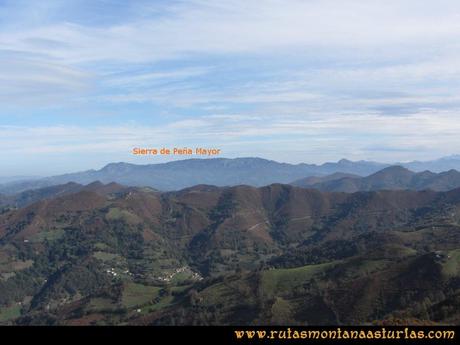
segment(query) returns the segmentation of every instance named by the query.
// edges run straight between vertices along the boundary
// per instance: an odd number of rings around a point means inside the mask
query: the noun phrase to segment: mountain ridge
[[[374,171],[379,166],[374,163],[364,162],[358,163],[351,168],[347,162],[343,168],[337,163],[326,163],[322,165],[318,165],[301,163],[297,164],[281,163],[275,161],[258,158],[247,157],[231,159],[223,158],[201,159],[191,159],[174,161],[163,163],[140,165],[122,162],[110,163],[98,170],[91,169],[86,171],[55,176],[32,181],[23,181],[19,183],[12,183],[0,186],[0,193],[7,194],[17,193],[30,189],[73,182],[81,184],[86,184],[98,180],[104,183],[115,182],[125,185],[136,186],[147,186],[161,190],[178,190],[198,184],[207,184],[220,186],[246,184],[256,186],[261,186],[273,183],[288,183],[295,179],[316,174],[326,174],[337,169],[345,170],[354,169],[363,174]]]
[[[87,184],[97,180],[104,183],[115,182],[125,185],[134,186],[146,186],[165,191],[172,190],[178,190],[198,184],[205,184],[221,186],[245,184],[258,187],[275,183],[289,183],[293,181],[312,176],[325,176],[335,173],[343,173],[362,176],[367,176],[392,165],[391,164],[360,160],[355,162],[343,158],[337,162],[327,162],[319,165],[315,164],[300,163],[296,164],[283,163],[256,157],[244,157],[242,158],[222,158],[200,159],[196,158],[159,163],[141,165],[122,162],[110,163],[98,170],[92,169],[84,171],[24,181],[18,181],[0,185],[0,194],[14,194],[30,189],[34,189],[73,182],[81,184]],[[439,167],[443,167],[442,171],[455,168],[460,170],[460,156],[450,156],[433,161],[401,163],[398,164],[414,171],[430,170],[434,172],[440,172]]]
[[[453,169],[445,172],[435,173],[428,171],[418,172],[420,173],[413,172],[406,168],[399,166],[390,166],[366,177],[347,176],[343,177],[339,174],[331,175],[315,179],[303,179],[292,182],[291,184],[302,187],[318,189],[322,191],[351,193],[361,191],[392,190],[399,190],[403,189],[412,190],[423,190],[446,191],[458,188],[460,187],[460,172]]]

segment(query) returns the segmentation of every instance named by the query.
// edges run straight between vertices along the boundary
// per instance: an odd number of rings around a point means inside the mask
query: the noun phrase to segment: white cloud
[[[79,162],[83,162],[85,155],[107,154],[108,159],[134,145],[157,145],[218,144],[226,147],[230,153],[265,156],[282,160],[303,161],[320,161],[344,157],[400,160],[408,157],[453,153],[460,148],[458,139],[460,100],[460,2],[452,0],[430,2],[390,0],[266,0],[262,1],[230,0],[223,1],[191,0],[162,5],[160,9],[153,3],[143,3],[125,19],[121,13],[118,20],[94,25],[77,21],[59,19],[55,6],[41,5],[39,11],[25,5],[16,25],[0,26],[0,100],[4,109],[9,105],[17,106],[62,104],[72,109],[73,101],[84,99],[88,106],[113,107],[131,105],[147,109],[152,103],[160,108],[150,111],[153,119],[163,109],[180,108],[168,124],[134,124],[94,126],[51,125],[40,127],[0,127],[0,145],[3,149],[1,160],[16,161],[7,154],[14,153],[42,157],[53,155],[80,155]],[[0,119],[6,119],[8,112],[0,110]],[[125,116],[128,120],[133,114],[127,111]],[[292,157],[286,152],[297,152]]]
[[[177,80],[182,80],[203,75],[209,72],[212,69],[200,67],[202,68],[190,68],[178,69],[171,71],[166,71],[146,72],[123,75],[109,75],[106,83],[108,86],[123,87],[123,89],[134,87],[136,88],[154,85],[160,83],[169,82]]]
[[[91,61],[105,61],[142,62],[181,56],[192,53],[216,54],[276,52],[294,49],[314,54],[313,49],[347,47],[354,49],[377,49],[380,54],[406,54],[409,49],[439,47],[439,43],[459,43],[460,21],[460,6],[454,0],[421,4],[417,1],[374,1],[352,0],[348,1],[332,0],[314,1],[280,0],[251,1],[236,0],[227,2],[187,1],[165,16],[149,19],[142,16],[134,21],[103,27],[90,27],[69,23],[57,23],[27,30],[0,33],[0,39],[3,49],[38,54],[69,63],[85,63]],[[52,51],[45,46],[34,44],[37,40],[43,42],[61,42],[62,46],[57,45]],[[448,48],[443,44],[440,49],[459,49],[455,47]],[[401,53],[394,48],[404,48]]]
[[[5,106],[18,104],[22,106],[28,103],[39,104],[50,104],[64,98],[69,102],[69,96],[79,94],[83,94],[88,88],[92,78],[91,74],[80,69],[63,64],[37,59],[30,59],[17,56],[3,56],[0,52],[0,100]]]
[[[95,27],[68,22],[48,21],[21,30],[17,28],[0,31],[0,45],[4,51],[20,53],[28,58],[16,61],[14,56],[5,58],[4,65],[15,64],[31,73],[31,77],[24,82],[22,73],[7,73],[2,77],[28,92],[35,89],[37,95],[48,90],[54,93],[56,82],[78,93],[81,87],[94,84],[96,79],[82,78],[74,73],[98,75],[98,84],[101,88],[126,86],[125,93],[112,95],[107,98],[130,102],[167,100],[160,91],[157,97],[146,89],[129,95],[128,90],[133,87],[141,88],[165,78],[177,80],[193,78],[207,72],[203,66],[142,73],[116,78],[104,76],[105,64],[118,63],[118,69],[133,73],[127,66],[204,55],[217,55],[258,56],[262,59],[277,57],[288,60],[294,56],[330,60],[333,68],[313,67],[309,72],[297,71],[310,81],[310,90],[288,90],[277,92],[276,80],[271,84],[272,89],[244,95],[235,92],[226,96],[229,102],[292,102],[305,101],[319,92],[314,88],[345,87],[353,83],[364,86],[398,84],[405,87],[408,81],[421,82],[432,79],[453,82],[458,81],[460,48],[460,6],[457,1],[445,0],[435,3],[413,1],[314,0],[306,1],[295,0],[285,1],[276,0],[254,1],[233,0],[222,2],[197,0],[175,3],[165,13],[151,18],[142,14],[123,23]],[[190,90],[190,97],[200,100],[203,90]],[[39,13],[43,16],[56,5],[48,5]],[[346,67],[353,61],[359,64],[356,68]],[[2,88],[0,95],[11,96]],[[210,93],[204,99],[220,96]]]
[[[458,136],[460,125],[456,113],[447,112],[439,113],[422,112],[411,116],[392,118],[375,114],[363,114],[345,115],[324,119],[275,118],[239,117],[210,116],[174,122],[161,126],[96,126],[90,127],[64,126],[40,127],[0,127],[0,160],[15,157],[20,166],[29,164],[27,157],[62,160],[71,159],[76,166],[90,168],[86,164],[93,161],[96,157],[107,157],[107,163],[111,160],[124,160],[140,163],[150,162],[129,155],[132,147],[168,147],[197,146],[222,148],[225,157],[240,156],[264,156],[268,158],[295,163],[300,162],[320,162],[348,157],[354,159],[375,159],[375,154],[379,154],[379,159],[390,161],[404,160],[410,152],[412,159],[426,159],[458,152],[460,148],[460,140]],[[159,157],[164,160],[184,157]],[[68,171],[72,171],[73,166],[69,164]],[[46,169],[43,166],[34,169]],[[35,174],[41,171],[31,170]]]

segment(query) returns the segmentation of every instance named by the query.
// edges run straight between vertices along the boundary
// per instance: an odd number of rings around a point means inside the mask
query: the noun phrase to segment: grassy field
[[[8,307],[0,308],[0,323],[19,317],[21,314],[20,315],[21,306],[17,304]]]
[[[30,260],[23,261],[19,260],[15,260],[17,261],[13,261],[0,263],[0,273],[12,273],[23,270],[29,268],[33,265],[34,261]]]
[[[262,287],[264,292],[270,295],[274,295],[285,292],[290,292],[292,288],[300,285],[312,279],[316,274],[332,267],[337,263],[334,262],[315,265],[309,265],[295,268],[285,269],[274,269],[263,272],[261,281]]]
[[[92,311],[97,311],[114,309],[117,307],[113,302],[113,301],[107,298],[93,298],[87,306],[88,309]]]
[[[443,273],[449,276],[459,276],[460,272],[460,249],[456,249],[451,251],[447,254],[450,258],[445,259],[447,260],[443,266]]]
[[[160,287],[151,286],[143,285],[135,283],[127,283],[124,288],[123,292],[122,301],[123,306],[128,307],[126,308],[131,308],[145,304],[151,301],[158,296],[161,289]]]
[[[204,302],[208,305],[215,305],[219,304],[222,300],[222,296],[224,296],[228,294],[231,294],[231,290],[223,283],[217,283],[207,288],[200,292],[200,296],[202,297]]]
[[[96,251],[98,252],[94,252],[93,256],[97,259],[103,261],[110,261],[115,259],[120,258],[120,256],[116,254],[108,253],[109,252]]]
[[[136,224],[141,222],[141,219],[136,215],[126,210],[123,210],[119,208],[115,207],[109,209],[109,211],[106,215],[106,219],[109,220],[123,220],[130,224]]]
[[[345,270],[343,270],[344,276],[348,279],[355,279],[359,277],[365,276],[377,271],[382,270],[392,262],[389,260],[384,259],[382,260],[366,260],[361,258],[358,260],[353,260],[351,264],[350,261],[344,266]]]
[[[292,308],[290,303],[282,298],[278,297],[277,297],[271,308],[272,320],[272,322],[276,323],[281,324],[287,320],[291,319]]]
[[[106,250],[110,248],[107,244],[101,242],[97,242],[96,244],[95,242],[94,249],[96,249],[102,251]]]
[[[174,300],[174,297],[172,296],[163,296],[158,303],[152,305],[147,308],[146,311],[150,312],[154,311],[159,310],[172,304]]]

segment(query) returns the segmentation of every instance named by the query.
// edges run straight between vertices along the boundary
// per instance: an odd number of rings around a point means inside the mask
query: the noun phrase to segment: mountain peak
[[[123,174],[128,172],[134,168],[141,166],[123,162],[117,162],[115,163],[110,163],[103,167],[99,172],[110,174]]]
[[[375,173],[374,175],[378,175],[376,174],[382,175],[386,174],[386,175],[390,174],[392,175],[401,174],[410,175],[414,175],[415,173],[408,169],[402,166],[398,165],[394,165],[389,167],[388,167],[381,170]]]
[[[91,183],[86,185],[85,187],[88,188],[97,188],[105,185],[100,181],[98,180],[96,181],[95,181]]]

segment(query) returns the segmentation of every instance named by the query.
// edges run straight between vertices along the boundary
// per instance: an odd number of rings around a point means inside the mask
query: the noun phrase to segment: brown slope
[[[460,172],[453,170],[448,170],[450,171],[440,173],[434,176],[428,181],[425,183],[424,188],[427,188],[438,191],[447,191],[458,188],[460,187]]]
[[[103,207],[107,199],[103,196],[94,192],[86,191],[79,192],[59,197],[49,200],[42,200],[31,205],[17,210],[8,215],[9,219],[3,226],[3,232],[5,236],[8,232],[14,239],[27,239],[35,235],[41,231],[51,228],[55,225],[60,216],[64,216],[71,214],[87,212]]]
[[[95,181],[95,182],[89,184],[82,187],[81,190],[94,192],[103,195],[107,195],[111,194],[118,193],[128,190],[129,188],[127,187],[114,182],[106,184],[104,184],[99,181]]]
[[[448,264],[450,275],[455,275],[452,263],[424,255],[435,249],[447,251],[459,248],[458,226],[451,214],[459,211],[449,209],[459,205],[460,190],[447,193],[400,191],[362,192],[353,194],[328,193],[276,184],[260,188],[242,186],[223,188],[200,186],[175,193],[158,193],[136,189],[129,189],[107,195],[87,191],[40,202],[20,210],[0,215],[0,224],[15,225],[26,224],[9,239],[28,239],[39,231],[51,228],[57,217],[63,217],[69,226],[65,228],[66,235],[80,235],[57,241],[57,247],[84,247],[75,268],[62,272],[62,279],[48,285],[46,295],[37,306],[43,308],[49,300],[61,301],[64,282],[70,280],[78,284],[83,276],[93,282],[93,276],[108,278],[105,270],[94,268],[92,254],[84,251],[103,238],[110,253],[127,258],[140,267],[136,272],[136,283],[157,274],[158,267],[174,268],[185,262],[209,278],[235,271],[238,264],[243,270],[254,271],[265,264],[271,265],[271,257],[289,254],[295,250],[304,255],[304,261],[293,266],[272,266],[286,268],[332,263],[321,269],[315,279],[324,293],[312,296],[305,292],[314,284],[308,273],[310,268],[290,271],[295,277],[285,276],[287,272],[279,271],[291,284],[276,292],[273,297],[286,297],[298,322],[324,322],[362,323],[381,318],[400,307],[399,296],[405,287],[411,290],[404,298],[418,302],[441,288],[446,292],[446,284],[455,284],[454,280],[446,281],[444,276],[439,277],[439,269]],[[257,275],[249,275],[246,282],[248,289],[238,290],[238,284],[226,281],[220,286],[227,290],[220,298],[219,303],[226,304],[228,315],[219,322],[238,322],[235,307],[244,309],[237,315],[251,322],[270,320],[273,301],[266,298],[260,308],[266,308],[258,315],[258,309],[249,314],[251,297],[258,292]],[[355,245],[355,252],[340,253],[340,247]],[[315,316],[316,306],[320,306],[325,314],[319,318]],[[277,287],[265,282],[268,293]],[[206,280],[194,287],[199,289],[210,282]],[[144,229],[144,241],[138,236]],[[201,313],[196,307],[191,313]],[[223,290],[219,288],[209,297]],[[81,287],[77,291],[87,291]]]
[[[81,184],[70,182],[66,184],[47,187],[32,190],[28,190],[15,195],[5,196],[2,201],[0,197],[0,205],[5,205],[15,207],[23,207],[44,199],[51,199],[60,196],[74,193],[80,191],[83,187]]]
[[[359,233],[375,231],[384,231],[403,227],[408,223],[421,218],[432,208],[436,209],[441,206],[440,197],[442,194],[431,191],[378,191],[376,192],[361,192],[349,194],[337,208],[338,212],[335,214],[336,220],[328,224],[328,229],[333,229],[326,234],[326,239],[349,238]]]
[[[366,177],[347,177],[318,182],[311,185],[309,187],[324,191],[335,192],[343,192],[352,193],[360,191],[393,190],[425,190],[429,189],[437,191],[446,191],[460,187],[460,172],[453,170],[437,174],[427,171],[419,173],[415,173],[405,168],[398,166],[391,166]]]
[[[333,174],[325,176],[311,176],[294,181],[290,183],[291,185],[299,187],[308,188],[321,183],[334,181],[339,180],[345,178],[360,178],[361,176],[353,174],[338,172]]]
[[[387,190],[410,189],[413,177],[416,174],[400,166],[391,166],[366,177],[360,178],[351,178],[347,177],[324,182],[313,185],[313,187],[324,191],[353,193],[359,191],[369,191],[387,189]]]

